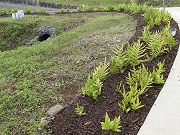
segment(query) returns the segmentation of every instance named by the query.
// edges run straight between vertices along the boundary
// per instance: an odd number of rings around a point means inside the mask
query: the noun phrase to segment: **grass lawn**
[[[55,3],[70,4],[74,4],[81,5],[85,4],[93,6],[102,5],[115,5],[120,4],[125,2],[126,3],[130,2],[130,0],[38,0],[41,1]],[[162,6],[162,2],[163,4],[162,0],[135,0],[138,2],[145,3],[145,2],[149,4],[150,5],[158,6]],[[166,6],[180,6],[180,1],[178,0],[165,0]]]
[[[122,45],[126,43],[135,32],[135,21],[129,16],[121,14],[115,15],[111,12],[109,16],[107,13],[96,14],[87,13],[85,14],[74,14],[51,17],[35,16],[27,16],[19,21],[13,21],[9,18],[0,18],[0,26],[3,32],[0,37],[4,34],[10,37],[4,38],[0,38],[0,42],[3,47],[13,49],[10,47],[14,42],[14,46],[21,46],[14,50],[0,52],[0,129],[0,134],[4,135],[13,134],[31,134],[38,126],[41,117],[45,116],[46,111],[52,106],[63,101],[64,97],[70,100],[73,97],[78,93],[85,82],[88,73],[92,72],[95,66],[104,60],[106,56],[108,61],[113,54],[113,48],[117,45]],[[43,25],[54,25],[57,29],[57,35],[56,37],[45,42],[37,43],[30,47],[22,46],[22,40],[29,35],[31,37],[35,34],[38,27]],[[15,25],[15,29],[11,27]],[[12,41],[6,41],[12,39]]]
[[[2,51],[14,49],[22,45],[26,42],[31,39],[37,34],[38,28],[39,28],[46,25],[55,27],[56,29],[56,34],[58,35],[66,31],[73,29],[73,28],[83,24],[83,22],[85,22],[87,18],[78,18],[62,17],[64,18],[57,17],[39,16],[25,16],[27,17],[20,19],[22,20],[13,20],[10,18],[1,18],[0,21],[0,51]]]

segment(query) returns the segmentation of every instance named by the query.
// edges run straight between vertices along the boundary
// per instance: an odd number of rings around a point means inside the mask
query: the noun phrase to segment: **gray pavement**
[[[180,48],[168,78],[163,88],[155,102],[148,115],[145,121],[138,134],[139,135],[180,135]],[[166,8],[167,11],[171,13],[172,17],[177,21],[179,26],[180,26],[180,7],[175,7],[173,8]]]

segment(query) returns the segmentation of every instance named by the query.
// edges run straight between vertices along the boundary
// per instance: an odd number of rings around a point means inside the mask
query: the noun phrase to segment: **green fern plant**
[[[128,77],[126,77],[126,83],[130,86],[135,86],[137,82],[139,82],[141,78],[140,75],[141,77],[141,70],[136,70],[134,66],[132,70],[131,68],[131,72],[128,73]]]
[[[77,107],[75,109],[76,114],[80,116],[83,116],[87,114],[84,112],[84,106],[79,106],[77,103]]]
[[[106,59],[105,62],[102,64],[101,62],[100,64],[94,71],[93,75],[91,76],[92,75],[88,75],[88,77],[87,81],[85,85],[82,89],[82,92],[83,94],[93,98],[93,99],[97,99],[97,95],[98,97],[101,93],[102,85],[103,87],[102,80],[103,82],[106,78],[109,72],[109,65],[110,64],[106,63]]]
[[[134,110],[136,110],[142,108],[143,106],[140,101],[139,98],[139,96],[147,92],[153,82],[153,78],[151,73],[147,70],[143,64],[141,65],[143,66],[139,66],[138,69],[135,69],[135,67],[128,73],[128,77],[126,79],[126,83],[129,85],[130,89],[127,93],[124,87],[121,83],[117,85],[116,90],[116,92],[121,93],[123,97],[123,100],[120,102],[118,104],[120,108],[124,113],[128,113],[131,109]]]
[[[141,38],[144,42],[149,43],[151,34],[152,34],[150,31],[150,26],[148,25],[144,27],[144,29],[143,34]]]
[[[116,93],[120,94],[124,88],[124,85],[123,87],[122,82],[120,82],[116,87],[115,89]]]
[[[100,81],[104,81],[106,78],[109,72],[109,65],[106,61],[106,58],[104,62],[105,63],[99,63],[101,64],[97,67],[96,68],[94,71],[93,76],[93,78],[99,78]]]
[[[137,110],[143,107],[145,105],[142,105],[139,99],[139,95],[136,96],[131,99],[131,107],[133,110]]]
[[[119,106],[122,111],[122,112],[127,113],[131,110],[131,103],[130,105],[131,100],[133,97],[133,92],[130,91],[128,92],[127,93],[123,87],[122,93],[121,93],[123,97],[123,101],[122,99],[121,103],[118,103]]]
[[[121,125],[120,127],[121,121],[120,116],[118,117],[116,117],[111,121],[107,112],[106,111],[105,122],[101,122],[102,130],[110,131],[109,130],[116,132],[120,132],[121,130],[120,131]]]
[[[93,98],[93,99],[97,99],[97,95],[98,97],[101,93],[101,90],[103,85],[102,82],[100,82],[99,78],[95,78],[90,76],[89,74],[88,77],[87,81],[85,85],[82,89],[82,92],[83,94]]]
[[[141,43],[140,44],[140,40],[138,40],[138,41],[133,44],[134,45],[129,45],[127,48],[127,53],[128,63],[133,66],[137,65],[142,62],[145,60],[142,60],[142,57],[144,57],[145,53],[144,54],[145,50]]]
[[[143,106],[139,100],[138,89],[138,85],[137,82],[135,86],[130,86],[130,89],[127,93],[124,88],[123,88],[121,93],[123,97],[123,100],[120,102],[118,104],[120,108],[124,113],[128,113],[131,109],[134,110],[136,110],[142,108]]]
[[[138,7],[137,3],[133,0],[130,1],[130,4],[127,5],[125,9],[126,12],[133,13],[138,13]]]
[[[127,63],[128,59],[126,53],[125,49],[124,51],[122,47],[118,47],[114,49],[115,56],[112,58],[112,63],[111,61],[110,69],[113,74],[120,73],[123,67],[127,66],[129,64]]]
[[[170,49],[176,45],[176,41],[174,37],[173,39],[173,36],[171,32],[170,31],[170,24],[169,24],[164,28],[163,29],[161,32],[161,36],[162,36],[163,43],[166,47],[170,48]]]
[[[115,9],[115,10],[121,12],[119,11],[124,11],[127,5],[125,4],[119,4]]]
[[[133,13],[144,13],[145,11],[145,5],[138,5],[135,0],[130,0],[130,4],[127,5],[129,6],[126,6],[124,10],[127,12],[135,14]]]
[[[152,34],[150,38],[150,40],[148,44],[148,50],[149,48],[151,52],[150,53],[150,58],[154,58],[160,55],[161,55],[167,51],[168,51],[168,48],[165,46],[163,41],[162,38],[161,34],[159,32],[155,32],[157,33]]]
[[[115,10],[115,6],[111,5],[106,6],[104,7],[104,11],[114,11]]]
[[[164,71],[165,73],[164,62],[158,62],[157,67],[155,70],[154,69],[152,73],[153,83],[158,84],[164,84],[165,82],[165,80],[163,75]]]
[[[144,16],[145,19],[150,27],[151,28],[155,26],[155,25],[159,26],[160,25],[163,18],[161,11],[158,10],[160,9],[155,9],[151,7],[150,7],[148,8],[147,8],[145,13]]]
[[[131,71],[131,72],[128,73],[128,76],[126,80],[128,85],[131,86],[135,86],[137,84],[139,89],[138,92],[139,95],[141,95],[147,92],[149,87],[151,87],[152,81],[153,83],[152,75],[145,67],[142,63],[142,66],[137,69],[133,68]]]
[[[161,11],[162,16],[162,20],[167,26],[169,24],[172,18],[170,14],[171,13],[166,12],[168,11],[162,10],[164,11]]]

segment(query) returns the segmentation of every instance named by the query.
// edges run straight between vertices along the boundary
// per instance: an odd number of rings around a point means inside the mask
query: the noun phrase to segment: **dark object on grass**
[[[50,38],[54,37],[55,35],[55,28],[50,26],[42,26],[38,31],[38,35],[34,38],[26,43],[28,45],[32,45],[34,42],[39,41],[41,42],[49,39]]]
[[[54,106],[49,109],[47,113],[49,115],[47,116],[53,117],[57,114],[64,110],[66,106],[60,105],[58,104]]]

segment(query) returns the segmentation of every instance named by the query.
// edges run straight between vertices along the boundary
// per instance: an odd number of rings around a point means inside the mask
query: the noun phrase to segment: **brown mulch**
[[[128,87],[125,83],[127,75],[131,67],[127,67],[123,73],[114,75],[110,74],[104,83],[102,90],[102,94],[97,98],[97,101],[92,99],[92,98],[80,96],[71,104],[69,106],[56,116],[49,126],[51,130],[53,135],[137,135],[138,132],[150,110],[158,95],[163,86],[164,85],[153,85],[146,94],[140,97],[142,103],[144,107],[136,111],[131,111],[127,114],[122,113],[117,103],[122,100],[122,96],[114,91],[118,83],[122,81],[126,89],[128,89]],[[165,66],[166,72],[165,70],[164,76],[167,80],[167,78],[172,66],[178,50],[178,45],[171,50],[163,55],[158,57],[150,62],[145,62],[144,64],[148,69],[152,71],[153,67],[160,61],[165,60]],[[121,127],[122,125],[122,131],[119,133],[102,131],[100,122],[104,122],[105,113],[108,112],[109,116],[113,118],[120,115],[122,120]],[[129,42],[131,43],[137,40],[142,34],[142,29],[145,24],[140,14],[136,14],[131,16],[138,21],[137,25],[136,32]],[[85,108],[86,115],[81,117],[77,116],[74,111],[77,103],[84,106]],[[180,34],[178,26],[176,22],[173,19],[170,24],[178,29],[176,36],[175,35],[176,40],[180,41]],[[154,28],[153,31],[160,29],[158,28]]]

